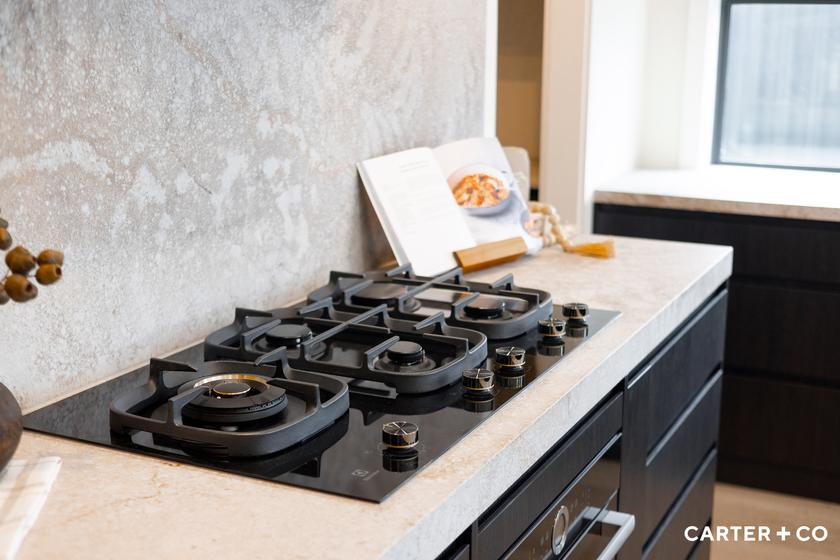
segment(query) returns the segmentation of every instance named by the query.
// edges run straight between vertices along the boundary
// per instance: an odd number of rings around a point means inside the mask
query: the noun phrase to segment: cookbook
[[[471,138],[442,145],[433,149],[425,147],[411,149],[366,160],[358,164],[360,176],[399,265],[411,263],[417,275],[432,276],[457,266],[453,252],[482,244],[520,236],[525,241],[529,253],[535,253],[542,245],[542,237],[532,226],[527,205],[502,147],[497,138]]]

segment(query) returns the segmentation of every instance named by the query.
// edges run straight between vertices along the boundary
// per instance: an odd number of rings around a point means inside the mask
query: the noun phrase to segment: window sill
[[[840,173],[751,167],[728,165],[711,165],[700,169],[684,170],[635,170],[602,185],[594,193],[594,202],[699,211],[797,219],[840,222]]]

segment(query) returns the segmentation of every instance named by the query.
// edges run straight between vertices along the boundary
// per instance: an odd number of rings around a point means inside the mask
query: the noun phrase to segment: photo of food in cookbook
[[[501,178],[498,170],[485,166],[469,166],[450,176],[449,182],[455,200],[459,207],[466,209],[471,213],[485,215],[494,214],[504,209],[509,199],[510,191]]]
[[[443,145],[432,150],[451,190],[453,196],[477,244],[481,244],[517,236],[523,237],[531,254],[542,247],[541,235],[530,233],[530,212],[502,147],[497,138],[471,138]]]

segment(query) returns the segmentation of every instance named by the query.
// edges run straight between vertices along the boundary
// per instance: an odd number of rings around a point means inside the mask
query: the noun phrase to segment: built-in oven
[[[614,558],[630,535],[635,525],[634,515],[617,511],[617,504],[620,476],[620,460],[621,434],[617,433],[570,483],[562,489],[552,502],[502,557],[514,560],[543,560],[548,558],[570,560],[605,560]]]

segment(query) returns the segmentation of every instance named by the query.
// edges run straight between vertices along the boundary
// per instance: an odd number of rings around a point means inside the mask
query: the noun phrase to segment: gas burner
[[[265,333],[265,340],[275,347],[284,346],[294,348],[299,347],[303,342],[312,338],[312,330],[305,324],[301,324],[281,323]]]
[[[537,321],[548,318],[552,312],[551,295],[544,291],[519,287],[514,284],[512,275],[507,275],[492,283],[468,282],[463,279],[461,269],[457,268],[435,277],[416,276],[409,264],[386,271],[376,271],[360,274],[331,271],[328,284],[310,293],[308,301],[312,303],[328,298],[338,310],[358,313],[380,304],[386,305],[393,317],[418,321],[441,312],[449,325],[480,331],[493,340],[516,338],[533,329]]]
[[[234,323],[208,336],[205,343],[205,360],[232,359],[270,363],[280,361],[299,369],[338,376],[343,378],[378,382],[394,388],[399,392],[414,394],[434,391],[457,382],[463,370],[479,366],[487,356],[487,338],[480,332],[449,326],[441,313],[417,321],[392,318],[385,304],[357,313],[341,312],[333,307],[330,299],[312,304],[268,312],[237,310]],[[286,345],[285,350],[276,344],[281,339],[300,343],[296,346]]]
[[[384,304],[390,309],[394,309],[398,306],[401,297],[405,297],[408,291],[408,287],[403,285],[378,282],[375,282],[353,294],[350,298],[354,304],[365,307],[374,307]],[[407,297],[404,306],[409,312],[414,311],[420,308],[420,304],[415,298]]]
[[[473,319],[497,319],[503,317],[505,310],[505,301],[491,296],[479,295],[464,306],[463,310],[466,315]]]
[[[183,416],[201,422],[231,426],[263,419],[280,413],[286,408],[288,401],[285,389],[270,384],[270,378],[256,375],[239,373],[217,375],[186,382],[178,389],[178,393],[184,393],[200,387],[205,391],[199,394],[183,408]]]
[[[425,358],[425,353],[421,345],[414,342],[406,341],[399,341],[388,348],[385,356],[397,365],[404,366],[416,365],[422,363]]]
[[[293,369],[283,365],[281,369],[242,362],[225,361],[207,362],[196,369],[186,364],[152,359],[148,382],[116,398],[110,406],[110,429],[117,434],[127,434],[138,431],[180,442],[187,452],[224,457],[262,456],[283,450],[313,436],[333,423],[349,410],[349,391],[345,384],[333,378]]]
[[[437,365],[434,360],[426,356],[426,352],[421,345],[414,342],[400,340],[388,348],[384,357],[380,358],[375,364],[374,368],[392,372],[413,373],[418,373],[433,370]]]

